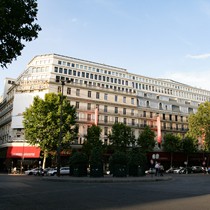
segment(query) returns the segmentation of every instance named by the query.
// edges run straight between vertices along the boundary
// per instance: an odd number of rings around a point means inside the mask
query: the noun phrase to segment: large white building
[[[165,133],[169,132],[178,133],[184,135],[188,129],[188,118],[189,114],[197,112],[198,105],[206,101],[210,101],[210,91],[197,88],[167,79],[160,79],[147,77],[129,72],[125,69],[111,66],[90,61],[54,54],[47,54],[34,57],[27,66],[27,67],[17,79],[5,78],[5,89],[0,107],[0,157],[2,161],[9,158],[35,158],[39,157],[39,149],[28,145],[24,137],[24,131],[22,123],[22,113],[33,101],[34,96],[38,95],[43,98],[45,93],[54,92],[56,93],[61,92],[62,85],[55,80],[64,80],[65,82],[63,94],[67,96],[71,104],[76,106],[78,119],[79,131],[78,139],[73,143],[78,144],[82,144],[88,127],[97,121],[98,125],[102,127],[102,139],[105,144],[109,144],[108,134],[111,130],[112,125],[116,122],[122,122],[132,127],[137,138],[140,131],[147,125],[154,129],[157,134],[157,139],[160,147],[161,141]]]

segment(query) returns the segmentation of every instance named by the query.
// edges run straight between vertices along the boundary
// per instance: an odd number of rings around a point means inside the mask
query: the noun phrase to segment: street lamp
[[[66,81],[64,80],[56,79],[56,82],[61,82],[61,93],[60,108],[61,109],[60,112],[60,118],[59,131],[60,129],[58,142],[57,153],[57,174],[58,178],[60,175],[60,171],[61,159],[60,154],[61,150],[62,134],[63,130],[62,132],[63,118],[63,92],[64,86],[66,83],[70,83],[72,81],[70,80],[66,80]]]

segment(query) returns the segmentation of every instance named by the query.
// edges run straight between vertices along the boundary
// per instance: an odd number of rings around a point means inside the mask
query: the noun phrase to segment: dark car
[[[201,166],[192,166],[191,169],[192,169],[192,173],[203,173],[204,172],[204,168]]]
[[[192,173],[192,168],[190,167],[186,167],[182,168],[179,172],[179,174],[188,174]]]

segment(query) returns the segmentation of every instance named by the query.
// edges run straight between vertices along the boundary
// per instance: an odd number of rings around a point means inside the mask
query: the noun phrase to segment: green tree
[[[83,145],[82,150],[87,156],[89,160],[91,153],[92,149],[98,147],[96,148],[102,147],[102,141],[100,139],[101,132],[101,128],[99,126],[93,125],[92,126],[88,128],[87,133],[87,135],[85,137],[86,139]]]
[[[127,175],[127,157],[125,152],[117,151],[113,154],[112,155],[109,160],[109,165],[111,173],[112,175],[113,173],[113,177],[126,177]]]
[[[143,150],[139,150],[141,149],[136,147],[130,150],[128,154],[128,172],[129,176],[141,176],[145,175],[146,163],[147,161],[146,154],[141,151]]]
[[[191,114],[189,117],[189,130],[187,134],[189,136],[190,136],[195,139],[201,139],[202,141],[201,145],[203,150],[209,152],[210,150],[210,102],[205,102],[199,106],[197,111],[195,114]]]
[[[189,154],[192,153],[196,152],[197,150],[197,140],[193,139],[192,137],[186,136],[183,140],[182,138],[181,145],[180,144],[181,148],[180,148],[182,152],[183,151],[186,154],[187,158],[186,163],[187,161],[187,165],[185,166],[188,166],[189,158]]]
[[[37,0],[1,0],[0,3],[0,66],[5,67],[15,59],[20,55],[22,50],[25,46],[22,42],[29,42],[33,39],[38,37],[38,32],[42,29],[38,24],[34,23],[37,19],[37,11],[38,13],[37,4]]]
[[[180,136],[175,136],[174,134],[170,133],[166,134],[164,137],[164,141],[162,147],[163,145],[163,149],[165,152],[169,152],[171,155],[171,168],[173,165],[173,153],[176,152],[180,151],[180,146],[181,140]]]
[[[140,148],[142,151],[143,152],[147,153],[148,152],[153,151],[153,149],[155,145],[155,135],[154,131],[153,131],[148,127],[150,126],[146,126],[143,131],[144,132],[141,132],[137,140],[137,143]]]
[[[71,141],[75,140],[77,133],[77,127],[75,126],[76,120],[76,111],[75,107],[70,104],[64,96],[63,100],[61,98],[61,94],[58,95],[53,93],[45,94],[44,100],[37,96],[35,97],[32,105],[28,108],[26,110],[23,114],[23,123],[25,131],[25,135],[26,139],[31,145],[35,145],[40,147],[40,149],[44,152],[44,156],[43,167],[45,167],[45,162],[48,151],[54,151],[57,149],[59,141],[60,127],[61,104],[61,99],[62,101],[63,101],[62,108],[63,112],[62,117],[62,132],[61,149],[63,150],[69,147]]]
[[[112,127],[112,131],[110,135],[109,133],[109,139],[111,143],[112,141],[112,147],[113,145],[114,149],[126,152],[128,146],[133,145],[135,144],[136,140],[132,130],[131,127],[124,125],[126,124],[120,123],[115,123]]]

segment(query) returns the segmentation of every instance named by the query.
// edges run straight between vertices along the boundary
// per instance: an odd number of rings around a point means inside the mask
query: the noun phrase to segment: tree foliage
[[[137,140],[138,147],[139,145],[141,149],[144,152],[148,152],[153,151],[153,149],[155,145],[155,135],[154,131],[153,131],[148,127],[150,126],[146,126],[143,131],[144,132],[141,132]]]
[[[183,140],[182,138],[181,145],[181,151],[182,151],[186,154],[188,154],[193,153],[197,151],[197,140],[193,139],[192,137],[186,136]]]
[[[37,20],[37,11],[38,13],[37,4],[37,0],[1,0],[0,3],[0,66],[5,67],[15,59],[20,55],[22,50],[25,46],[22,42],[29,42],[33,39],[38,37],[38,33],[42,28],[34,22]]]
[[[109,139],[112,144],[116,150],[126,151],[127,147],[131,145],[134,145],[136,140],[132,130],[131,127],[124,125],[126,124],[120,123],[115,123],[112,127],[112,131],[110,135],[109,133]]]
[[[37,96],[35,97],[32,105],[28,108],[26,110],[23,114],[24,120],[23,118],[23,123],[25,131],[25,136],[28,142],[33,145],[38,145],[43,151],[48,150],[46,151],[51,151],[55,150],[58,146],[58,142],[60,131],[60,125],[61,103],[61,94],[57,95],[53,93],[48,93],[50,94],[46,94],[44,100]],[[76,138],[77,132],[77,127],[75,126],[76,120],[76,112],[75,107],[70,105],[66,98],[67,97],[63,97],[62,111],[62,134],[61,149],[65,149],[68,146],[70,146],[70,142]]]
[[[208,151],[210,151],[210,102],[205,102],[198,107],[198,111],[194,114],[191,114],[189,117],[189,128],[188,135],[196,139],[201,139],[201,140],[203,144],[203,150]]]
[[[100,139],[101,132],[101,128],[99,126],[93,125],[92,126],[88,128],[86,137],[85,137],[86,139],[83,145],[82,150],[87,156],[89,160],[89,158],[91,154],[91,150],[92,152],[93,148],[101,148],[102,144],[102,141]]]
[[[178,136],[173,135],[175,134],[169,133],[164,136],[164,141],[162,147],[163,145],[163,150],[166,152],[178,152],[180,149],[181,138]]]

